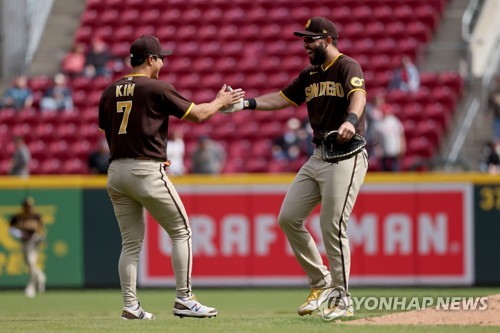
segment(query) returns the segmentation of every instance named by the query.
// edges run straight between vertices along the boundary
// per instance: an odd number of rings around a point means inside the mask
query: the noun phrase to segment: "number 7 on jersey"
[[[120,113],[124,113],[122,121],[120,126],[119,133],[120,134],[126,134],[127,132],[127,127],[130,113],[132,109],[132,101],[119,101],[121,102],[117,102],[117,112]]]

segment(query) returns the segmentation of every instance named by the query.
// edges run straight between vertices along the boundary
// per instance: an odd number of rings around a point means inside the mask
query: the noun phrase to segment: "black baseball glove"
[[[362,151],[366,145],[366,141],[360,134],[355,134],[351,139],[351,140],[345,143],[338,143],[337,138],[338,131],[334,130],[326,133],[323,139],[322,146],[322,156],[325,162],[335,163],[343,160],[348,159]]]

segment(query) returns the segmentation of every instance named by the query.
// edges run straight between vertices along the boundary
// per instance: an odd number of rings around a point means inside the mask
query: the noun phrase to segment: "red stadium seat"
[[[439,74],[439,82],[445,86],[450,88],[455,92],[458,97],[462,95],[463,91],[464,80],[458,72],[450,71],[446,71]]]
[[[453,112],[455,108],[456,98],[457,100],[457,94],[450,88],[446,86],[439,86],[441,87],[437,87],[432,90],[432,97],[436,102],[440,103],[444,106],[447,111]]]
[[[29,79],[28,82],[28,87],[30,88],[34,91],[44,91],[48,88],[53,84],[53,79],[50,77],[45,75],[41,75],[41,76],[34,77]]]
[[[432,6],[432,5],[424,3],[420,3],[414,10],[414,14],[418,21],[423,22],[426,26],[430,28],[431,32],[435,31],[437,27],[437,21],[438,23],[440,13],[436,12],[436,11]]]
[[[381,4],[374,7],[373,10],[372,14],[376,22],[380,22],[383,24],[393,19],[393,14],[392,9],[389,5],[385,5]]]
[[[407,34],[416,40],[420,43],[426,43],[430,40],[431,36],[431,31],[429,27],[423,23],[419,21],[415,21],[407,24],[406,28]]]
[[[59,159],[51,158],[47,158],[49,159],[45,159],[41,162],[38,170],[39,174],[43,174],[47,175],[54,174],[59,174],[61,170],[60,171],[61,166],[61,162]]]
[[[88,168],[86,163],[80,159],[78,158],[72,158],[64,161],[61,167],[60,174],[84,174],[88,173]]]
[[[400,4],[396,5],[393,9],[393,15],[395,19],[401,22],[407,22],[413,18],[414,16],[414,9],[408,5],[403,2]]]
[[[225,163],[223,170],[223,173],[228,174],[241,173],[245,171],[245,160],[240,157],[237,157],[233,158],[228,158]]]
[[[408,154],[416,156],[425,158],[429,158],[432,157],[435,151],[435,147],[429,139],[425,137],[420,136],[418,137],[412,138],[408,144]]]
[[[99,20],[103,26],[109,27],[110,28],[114,26],[119,26],[117,25],[121,24],[120,19],[121,11],[117,9],[106,9],[105,11],[99,14]]]
[[[407,103],[407,104],[403,106],[402,115],[403,115],[405,119],[410,119],[416,122],[423,118],[423,109],[422,105],[418,103],[413,102],[411,103]]]
[[[417,125],[417,131],[418,135],[427,138],[431,142],[433,146],[437,146],[440,144],[443,133],[442,131],[443,129],[440,123],[433,119],[425,119],[420,121]]]
[[[434,72],[421,72],[420,75],[420,85],[421,87],[425,87],[431,90],[440,84],[439,80],[440,80],[438,73]]]
[[[449,125],[451,116],[450,117],[450,112],[447,111],[444,105],[438,102],[433,102],[426,105],[424,109],[423,116],[427,119],[431,119],[435,121],[439,124],[442,129],[447,130]]]

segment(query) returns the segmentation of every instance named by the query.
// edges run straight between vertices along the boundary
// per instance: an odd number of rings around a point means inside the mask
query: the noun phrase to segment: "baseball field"
[[[301,317],[296,314],[296,308],[306,299],[308,291],[302,288],[292,289],[201,289],[197,291],[197,296],[201,302],[217,308],[220,314],[215,318],[208,319],[176,318],[171,312],[174,296],[173,289],[139,289],[139,296],[145,309],[156,314],[156,321],[125,321],[120,319],[121,309],[121,297],[119,289],[83,290],[50,290],[31,299],[24,296],[23,290],[2,290],[0,295],[0,332],[201,332],[205,333],[216,332],[302,332],[410,332],[500,332],[500,288],[492,288],[354,288],[350,291],[355,299],[356,316],[334,321],[325,321],[318,315]],[[436,305],[451,299],[475,301],[475,309],[464,310],[451,308],[436,310]],[[377,301],[383,300],[396,300],[390,307]],[[426,299],[428,308],[418,311]]]

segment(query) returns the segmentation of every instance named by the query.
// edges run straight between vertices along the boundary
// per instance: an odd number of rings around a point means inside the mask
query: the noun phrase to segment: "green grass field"
[[[318,316],[299,317],[296,313],[296,308],[307,298],[308,289],[199,289],[196,294],[200,301],[218,309],[219,314],[216,318],[208,319],[176,318],[171,313],[174,296],[174,290],[156,289],[140,289],[139,296],[144,308],[157,316],[155,321],[124,321],[120,319],[121,309],[121,294],[118,289],[108,290],[50,290],[32,299],[25,298],[22,290],[0,290],[0,332],[134,332],[201,332],[205,333],[218,332],[284,332],[288,333],[297,332],[303,333],[314,332],[434,332],[500,332],[500,327],[444,326],[350,326],[324,321]],[[486,296],[500,293],[500,288],[352,288],[351,293],[357,297],[372,297],[394,296],[405,297],[472,296]],[[388,313],[387,311],[361,311],[356,312],[355,318],[377,316]]]

